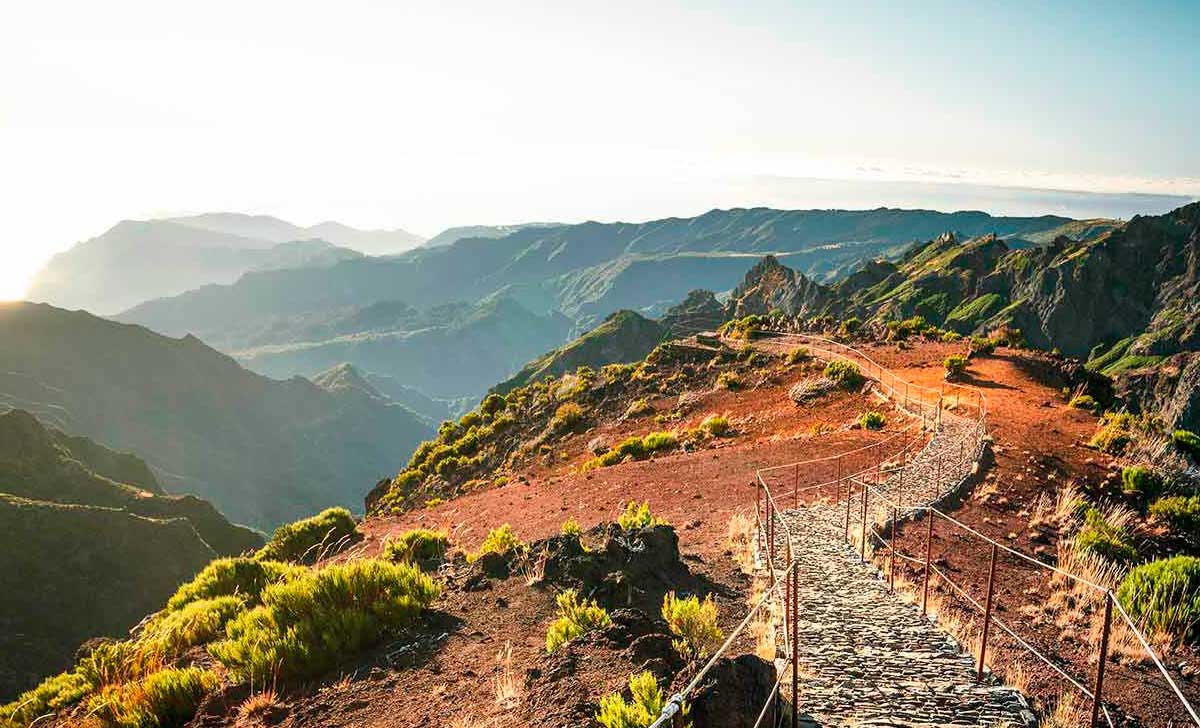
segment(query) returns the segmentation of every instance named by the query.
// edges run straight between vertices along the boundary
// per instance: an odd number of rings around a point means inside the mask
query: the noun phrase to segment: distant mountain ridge
[[[234,520],[267,529],[331,505],[357,505],[364,485],[402,466],[412,448],[430,432],[429,422],[398,404],[327,390],[299,377],[279,382],[250,372],[191,336],[173,340],[143,329],[41,304],[0,304],[0,410],[26,409],[49,425],[144,457],[169,493],[193,493],[213,502]]]

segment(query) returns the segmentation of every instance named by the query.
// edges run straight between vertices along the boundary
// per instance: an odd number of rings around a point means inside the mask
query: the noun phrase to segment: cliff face
[[[742,282],[732,293],[726,305],[727,318],[740,318],[750,315],[762,315],[772,311],[781,311],[792,315],[807,316],[829,306],[830,298],[827,289],[809,279],[801,273],[783,265],[773,256],[767,255],[749,270]]]

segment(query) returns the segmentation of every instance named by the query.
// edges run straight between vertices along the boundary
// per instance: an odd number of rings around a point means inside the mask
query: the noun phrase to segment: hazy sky
[[[429,236],[448,225],[532,220],[645,219],[755,203],[794,207],[918,205],[947,209],[968,206],[1004,213],[1128,214],[1169,208],[1177,198],[1029,194],[994,189],[993,185],[1200,197],[1200,2],[1042,2],[806,3],[798,2],[408,3],[400,1],[76,2],[36,1],[7,6],[0,34],[0,298],[17,297],[46,257],[123,219],[218,209],[270,213],[305,224],[332,218],[363,227],[400,227]],[[813,177],[843,180],[835,184],[804,182]],[[890,181],[855,187],[845,180]]]

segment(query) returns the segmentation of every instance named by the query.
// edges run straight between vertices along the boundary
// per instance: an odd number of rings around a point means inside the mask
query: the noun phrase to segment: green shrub
[[[138,641],[141,652],[151,659],[161,662],[169,661],[181,655],[192,646],[208,642],[223,634],[227,623],[246,609],[245,599],[237,596],[223,596],[193,601],[179,609],[165,612],[150,622]]]
[[[226,627],[227,639],[209,645],[209,653],[225,667],[234,679],[265,684],[266,679],[311,677],[326,672],[343,659],[412,624],[440,593],[440,587],[416,566],[371,559],[332,565],[289,581],[268,586],[261,595],[262,604],[234,619]]]
[[[493,415],[504,410],[507,406],[507,399],[502,395],[493,393],[486,396],[481,403],[479,409],[484,415]]]
[[[1082,394],[1072,397],[1069,403],[1069,407],[1091,411],[1095,411],[1098,405],[1095,399],[1091,395]]]
[[[792,349],[787,353],[786,361],[789,365],[793,365],[808,361],[813,358],[811,353],[807,347],[800,346]]]
[[[79,702],[94,689],[95,685],[75,671],[63,673],[47,678],[34,688],[20,694],[10,703],[0,706],[0,725],[5,725],[5,721],[10,721],[15,725],[26,726],[39,717],[71,706]]]
[[[595,602],[585,600],[580,603],[576,590],[568,589],[558,594],[556,598],[559,616],[549,627],[546,638],[546,652],[554,652],[567,642],[594,629],[601,629],[611,625],[611,620],[607,612]]]
[[[180,668],[167,668],[153,673],[140,680],[106,688],[89,700],[89,709],[106,723],[124,728],[170,728],[183,725],[192,719],[203,696],[216,687],[219,681],[212,672],[195,667]]]
[[[1162,479],[1151,469],[1144,466],[1131,466],[1123,468],[1121,473],[1123,492],[1128,495],[1146,498],[1155,498],[1159,493],[1162,486]]]
[[[867,411],[860,416],[859,423],[862,428],[870,430],[882,430],[886,423],[886,417],[881,413],[874,411]]]
[[[962,335],[954,331],[948,331],[943,331],[941,335],[940,340],[945,343],[950,343],[959,341],[963,338]]]
[[[1120,454],[1132,440],[1132,429],[1134,422],[1133,416],[1127,413],[1111,413],[1103,416],[1100,427],[1090,440],[1089,444],[1103,452],[1111,454]]]
[[[740,389],[743,385],[741,379],[735,372],[730,371],[720,372],[716,380],[716,387],[731,390]]]
[[[1200,558],[1192,556],[1177,556],[1136,566],[1125,576],[1118,590],[1118,597],[1132,618],[1151,633],[1160,632],[1185,643],[1194,644],[1200,640]]]
[[[648,728],[661,714],[665,701],[653,673],[645,671],[630,677],[629,686],[633,702],[627,702],[619,692],[602,697],[595,720],[603,728]]]
[[[647,502],[639,504],[635,501],[631,501],[626,504],[624,511],[618,518],[618,524],[623,530],[628,531],[662,525],[666,522],[652,515]]]
[[[1094,507],[1089,507],[1085,513],[1085,523],[1075,538],[1074,545],[1076,550],[1083,553],[1095,553],[1111,561],[1120,562],[1128,562],[1136,558],[1137,554],[1132,538],[1126,529],[1115,526],[1108,522],[1101,511]]]
[[[353,517],[347,509],[334,506],[314,516],[278,527],[268,543],[256,554],[256,558],[267,560],[313,563],[338,544],[362,538]]]
[[[395,539],[388,538],[383,545],[382,557],[394,563],[418,563],[444,557],[449,543],[447,531],[416,528],[405,532]]]
[[[241,557],[219,559],[212,561],[191,581],[181,586],[167,602],[167,610],[178,610],[195,601],[225,596],[236,596],[250,603],[257,603],[260,593],[267,585],[306,573],[304,568],[285,563]]]
[[[844,360],[833,360],[828,363],[824,370],[824,376],[838,386],[848,390],[854,390],[860,388],[865,380],[858,366],[852,362]]]
[[[980,336],[972,336],[970,339],[970,350],[974,353],[985,355],[989,355],[995,352],[996,345],[995,341],[986,337]]]
[[[582,537],[582,528],[575,518],[571,516],[564,521],[560,529],[560,535],[567,537],[578,539]]]
[[[571,402],[567,402],[560,405],[557,409],[550,423],[551,429],[557,432],[565,431],[573,427],[583,420],[583,411],[579,404]]]
[[[611,384],[626,381],[632,376],[639,365],[632,363],[626,364],[610,364],[601,367],[600,377],[607,383]]]
[[[659,431],[647,434],[643,439],[643,449],[648,453],[653,453],[672,449],[676,447],[678,443],[678,438],[674,433],[665,431]]]
[[[647,399],[641,398],[633,401],[627,409],[624,416],[627,418],[635,418],[652,413],[654,409]]]
[[[524,544],[516,535],[509,524],[505,523],[501,526],[490,531],[478,550],[468,555],[467,560],[472,563],[488,553],[495,553],[502,554],[523,548]]]
[[[703,431],[715,437],[723,437],[727,435],[732,431],[732,427],[727,417],[722,415],[710,414],[700,423],[699,428]]]
[[[1165,521],[1173,531],[1194,540],[1200,538],[1200,495],[1193,495],[1189,497],[1179,496],[1173,496],[1160,499],[1150,506],[1150,513]]]
[[[1193,458],[1200,459],[1200,436],[1193,432],[1182,429],[1178,429],[1172,432],[1172,439],[1177,449],[1186,453],[1190,454]]]
[[[677,639],[672,642],[676,651],[687,660],[694,660],[705,657],[713,651],[719,644],[723,634],[717,624],[717,608],[710,595],[702,603],[697,596],[679,599],[673,591],[665,594],[661,612],[662,616]]]
[[[944,361],[945,372],[948,378],[958,378],[963,376],[966,372],[968,365],[968,361],[966,357],[961,355],[949,355]]]
[[[839,333],[843,335],[847,335],[855,333],[861,328],[862,322],[858,317],[850,317],[850,318],[843,320],[839,328]]]
[[[758,315],[750,315],[740,319],[735,319],[722,324],[718,329],[718,333],[722,334],[731,338],[747,340],[752,338],[758,334],[768,322],[766,317]]]

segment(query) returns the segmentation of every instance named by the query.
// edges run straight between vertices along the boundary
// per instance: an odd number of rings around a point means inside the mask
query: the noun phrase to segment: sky
[[[1192,2],[763,2],[422,2],[347,0],[328,2],[109,0],[103,3],[41,0],[8,7],[0,34],[0,299],[18,298],[49,256],[125,220],[218,210],[273,214],[304,225],[332,218],[359,227],[400,227],[429,237],[448,226],[529,221],[643,220],[736,206],[977,208],[1000,214],[1111,215],[1161,212],[1200,196],[1200,43],[1200,3]]]

